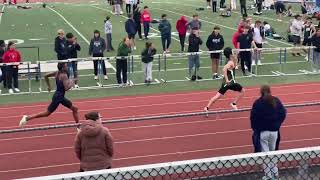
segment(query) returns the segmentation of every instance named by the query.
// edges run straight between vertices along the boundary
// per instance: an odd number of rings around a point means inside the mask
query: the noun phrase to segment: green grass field
[[[40,51],[40,60],[45,61],[57,59],[53,49],[57,30],[62,28],[67,32],[71,32],[77,37],[82,49],[77,57],[88,57],[88,43],[93,36],[93,31],[98,28],[104,35],[104,20],[106,16],[110,16],[113,24],[113,46],[116,48],[121,40],[126,34],[124,30],[124,23],[126,20],[126,15],[118,16],[113,16],[111,12],[111,7],[103,1],[94,1],[96,2],[78,3],[49,3],[47,8],[42,8],[40,4],[31,4],[32,9],[28,10],[17,9],[12,6],[1,7],[5,12],[2,17],[0,23],[0,35],[1,39],[14,40],[18,42],[24,61],[30,61],[34,63],[38,60],[37,51],[38,47]],[[73,99],[82,98],[88,98],[121,95],[131,95],[153,93],[211,89],[215,89],[219,87],[221,81],[203,81],[191,82],[187,80],[188,75],[187,64],[187,57],[182,57],[176,56],[167,58],[166,71],[165,70],[164,58],[155,58],[154,65],[154,78],[161,82],[162,79],[172,83],[161,83],[153,86],[134,86],[130,88],[108,88],[93,90],[72,91],[67,95]],[[190,19],[194,13],[198,13],[203,24],[201,35],[204,42],[212,31],[213,27],[217,25],[221,27],[221,33],[225,37],[226,46],[231,46],[231,38],[236,29],[241,17],[239,11],[233,11],[232,18],[221,18],[218,13],[214,14],[210,10],[196,11],[197,8],[206,6],[205,1],[193,0],[185,0],[183,4],[173,0],[156,0],[158,1],[145,0],[141,6],[149,5],[153,18],[159,19],[162,13],[166,13],[173,28],[173,32],[175,32],[175,23],[180,16],[184,15]],[[311,65],[302,57],[292,57],[289,50],[286,54],[286,63],[281,65],[279,63],[280,51],[263,52],[263,61],[264,65],[257,67],[257,74],[266,77],[261,77],[243,78],[238,72],[239,81],[245,85],[276,84],[315,81],[319,80],[320,75],[291,75],[301,73],[301,70],[312,71]],[[52,94],[44,93],[30,94],[10,96],[1,96],[0,104],[46,101],[50,100]],[[254,21],[258,19],[268,21],[275,29],[277,33],[285,37],[288,24],[289,18],[285,17],[282,22],[278,22],[274,11],[264,12],[263,16],[252,16]],[[133,73],[129,75],[129,79],[135,84],[139,84],[143,83],[143,74],[140,59],[134,59]],[[79,70],[80,77],[79,82],[80,87],[96,86],[96,82],[93,79],[93,70]],[[211,62],[207,55],[201,55],[201,68],[199,73],[203,78],[207,79],[211,78],[211,72],[210,68]],[[157,24],[152,24],[150,41],[156,44],[157,49],[161,54],[161,44]],[[288,47],[293,46],[284,41],[267,39],[264,48]],[[109,80],[102,83],[108,85],[116,83],[115,72],[112,66],[115,66],[114,61],[110,61],[110,66],[108,66]],[[180,47],[176,33],[172,37],[171,52],[179,52]],[[145,41],[136,40],[137,50],[132,53],[139,56],[143,48]],[[28,90],[28,81],[20,80],[20,89],[26,93]],[[33,92],[38,92],[40,83],[32,79],[31,86]],[[114,56],[116,52],[105,53],[105,56]],[[298,12],[299,6],[294,4],[294,9]],[[202,45],[201,50],[206,51],[205,45]],[[252,9],[247,12],[252,15]],[[3,94],[8,90],[2,89]],[[22,47],[36,47],[26,49]],[[160,72],[158,72],[159,66],[160,61]],[[292,74],[284,76],[282,74]],[[281,57],[285,58],[283,54]]]

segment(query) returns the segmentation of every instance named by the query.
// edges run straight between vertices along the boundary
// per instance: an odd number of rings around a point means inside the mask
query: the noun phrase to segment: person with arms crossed
[[[52,88],[49,79],[49,77],[55,77],[56,85],[56,90],[52,98],[52,101],[45,112],[43,112],[33,115],[23,115],[23,116],[19,124],[20,127],[23,127],[28,121],[39,118],[46,117],[50,116],[58,107],[61,104],[71,110],[72,110],[75,123],[79,123],[79,121],[78,108],[73,105],[71,101],[66,98],[65,99],[65,95],[66,91],[70,90],[74,85],[74,80],[72,80],[68,79],[67,72],[68,68],[66,63],[58,63],[58,71],[45,75],[45,81],[48,87],[48,91],[50,92]]]
[[[235,91],[239,92],[239,94],[234,101],[230,104],[233,109],[237,109],[237,104],[240,99],[244,94],[245,90],[244,89],[240,84],[235,81],[235,68],[237,64],[238,61],[235,55],[233,55],[232,48],[228,47],[224,49],[224,54],[228,62],[227,63],[224,67],[223,70],[224,78],[223,78],[221,87],[214,97],[212,97],[206,107],[204,108],[205,112],[208,112],[211,105],[217,101],[219,99],[229,90]]]

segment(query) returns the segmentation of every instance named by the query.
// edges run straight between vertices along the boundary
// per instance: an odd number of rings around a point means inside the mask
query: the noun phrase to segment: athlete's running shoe
[[[19,126],[22,127],[25,125],[26,125],[28,116],[27,115],[23,115],[22,119],[20,121]]]

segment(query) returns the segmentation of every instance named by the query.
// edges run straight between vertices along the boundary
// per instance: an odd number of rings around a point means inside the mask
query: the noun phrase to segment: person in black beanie
[[[2,76],[0,76],[0,84],[3,80],[3,85],[5,89],[6,87],[6,75],[5,77],[6,71],[5,66],[2,66],[0,67],[2,72]],[[4,40],[0,40],[0,62],[1,64],[3,59],[2,58],[5,52],[5,44]]]

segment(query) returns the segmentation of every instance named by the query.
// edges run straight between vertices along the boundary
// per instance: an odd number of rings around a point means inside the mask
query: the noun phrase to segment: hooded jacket
[[[186,16],[181,16],[181,18],[177,21],[176,26],[176,28],[179,34],[182,35],[186,35],[187,29],[188,27],[187,26],[188,22],[186,18],[184,17]]]
[[[234,46],[234,48],[238,49],[239,48],[237,42],[238,44],[238,39],[239,35],[243,32],[242,28],[244,27],[240,26],[238,27],[238,31],[235,32],[232,37],[232,42]]]
[[[150,23],[152,19],[151,16],[150,11],[146,9],[144,9],[141,14],[141,22],[149,22]]]
[[[207,40],[206,45],[210,52],[211,51],[219,50],[223,49],[224,45],[224,39],[222,35],[220,34],[216,35],[213,33],[210,35],[209,36]]]
[[[89,50],[89,55],[98,55],[103,54],[103,53],[106,48],[106,44],[104,39],[99,36],[100,37],[95,38],[97,37],[92,38],[90,43]]]
[[[165,19],[161,20],[161,21],[158,27],[158,28],[161,34],[161,36],[170,36],[171,34],[171,26],[170,22],[166,19]]]
[[[75,152],[77,157],[80,161],[80,169],[87,171],[111,168],[111,163],[114,152],[113,151],[113,140],[111,135],[108,129],[101,124],[92,120],[88,120],[83,123],[81,127],[81,131],[77,134],[75,142]]]
[[[54,49],[57,54],[57,58],[60,60],[67,59],[66,50],[66,38],[59,39],[61,38],[57,37],[55,39],[55,47]]]
[[[6,51],[3,56],[3,63],[8,63],[21,62],[21,57],[20,52],[15,49],[10,49]]]

